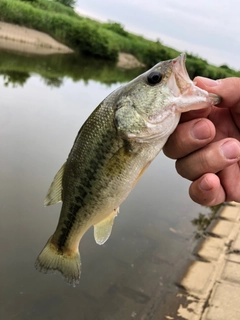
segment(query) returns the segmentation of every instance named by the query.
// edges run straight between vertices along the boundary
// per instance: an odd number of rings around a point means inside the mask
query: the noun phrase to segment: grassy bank
[[[104,57],[111,60],[116,60],[118,55],[118,49],[114,41],[114,34],[110,31],[99,27],[100,23],[92,23],[90,20],[82,18],[73,12],[73,16],[69,14],[69,8],[67,8],[65,13],[65,7],[59,3],[49,2],[46,0],[37,0],[32,2],[28,2],[17,0],[0,0],[0,20],[17,24],[38,30],[46,33],[63,43],[86,54],[90,54],[95,56]]]
[[[179,52],[169,47],[164,46],[160,41],[154,42],[137,35],[128,32],[118,23],[113,22],[103,23],[80,16],[74,12],[74,10],[55,1],[41,0],[33,0],[29,1],[17,0],[0,0],[0,20],[3,21],[17,24],[38,30],[47,33],[57,40],[82,53],[114,61],[116,62],[119,52],[126,52],[132,54],[149,67],[162,60],[170,59],[177,56]],[[240,76],[240,72],[237,72],[225,66],[217,67],[210,65],[204,60],[189,53],[187,61],[187,66],[190,76],[201,75],[213,78],[219,78],[233,76]]]

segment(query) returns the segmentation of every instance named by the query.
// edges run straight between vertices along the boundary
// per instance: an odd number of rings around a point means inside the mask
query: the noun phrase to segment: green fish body
[[[177,126],[182,112],[207,107],[219,103],[219,97],[198,88],[189,78],[185,68],[185,54],[175,59],[161,62],[129,83],[114,91],[96,108],[81,128],[76,138],[67,160],[55,177],[46,197],[44,205],[50,205],[62,201],[61,213],[56,230],[38,257],[35,265],[37,269],[43,272],[59,271],[68,283],[74,285],[79,282],[81,267],[79,248],[79,243],[83,235],[90,227],[94,225],[94,236],[97,244],[103,244],[110,236],[114,220],[119,211],[119,207],[134,187],[145,170],[161,150],[170,135]]]

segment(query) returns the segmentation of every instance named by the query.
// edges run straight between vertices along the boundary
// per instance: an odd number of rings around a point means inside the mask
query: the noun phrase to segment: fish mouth
[[[206,103],[204,107],[218,104],[221,102],[221,98],[217,95],[206,91],[197,87],[194,83],[190,78],[186,68],[186,54],[182,53],[176,58],[172,60],[172,73],[168,80],[168,84],[172,94],[177,98],[180,97],[184,100],[188,99],[188,108],[185,103],[182,104],[186,106],[184,106],[181,111],[184,112],[190,110],[203,108],[202,103]],[[191,99],[193,103],[191,106]]]
[[[173,68],[176,75],[181,79],[190,84],[192,83],[192,82],[187,71],[186,66],[186,55],[185,53],[181,53],[178,57],[172,60]]]
[[[182,95],[183,94],[189,91],[193,84],[192,80],[191,80],[187,71],[185,61],[186,63],[186,55],[187,54],[183,53],[176,58],[172,60],[172,77],[170,77],[170,86],[172,86],[172,93],[176,96]]]
[[[168,80],[168,85],[170,89],[173,96],[178,97],[188,90],[189,90],[192,85],[192,82],[190,78],[186,69],[185,63],[186,59],[186,55],[187,54],[183,53],[176,58],[171,61],[172,67],[172,72]]]

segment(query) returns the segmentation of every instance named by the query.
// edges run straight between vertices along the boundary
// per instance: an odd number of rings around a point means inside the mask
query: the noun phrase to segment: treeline
[[[78,15],[72,8],[65,6],[57,1],[39,0],[0,0],[0,20],[21,25],[47,33],[59,41],[67,45],[75,50],[85,54],[113,61],[117,60],[119,52],[131,53],[135,56],[149,68],[161,60],[171,59],[177,56],[179,52],[169,47],[164,46],[160,41],[154,42],[137,35],[127,32],[121,24],[114,22],[103,23]],[[214,79],[232,76],[240,76],[240,72],[237,72],[224,65],[220,67],[216,67],[208,64],[207,61],[188,53],[187,66],[190,76],[203,75]]]

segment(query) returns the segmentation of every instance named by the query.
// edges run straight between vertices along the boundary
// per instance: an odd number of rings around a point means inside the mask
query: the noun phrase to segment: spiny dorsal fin
[[[94,226],[94,237],[97,244],[101,245],[105,243],[108,239],[111,233],[113,224],[114,223],[114,219],[117,215],[119,212],[119,208],[116,209],[112,211],[110,215],[109,215],[103,220]]]
[[[44,201],[44,205],[47,206],[54,204],[55,204],[62,201],[62,179],[65,168],[66,162],[65,162],[55,176],[51,185],[49,189],[46,197]]]

